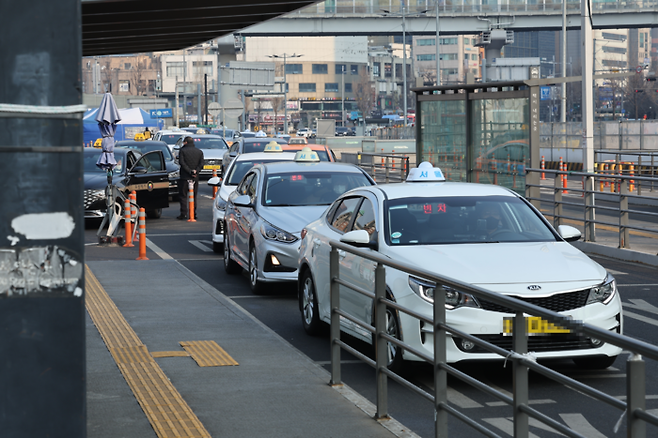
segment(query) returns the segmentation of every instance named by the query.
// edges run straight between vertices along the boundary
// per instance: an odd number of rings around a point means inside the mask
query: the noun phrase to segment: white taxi
[[[407,182],[358,188],[339,197],[323,215],[302,229],[299,270],[299,306],[304,329],[310,334],[318,334],[322,326],[330,322],[329,241],[336,240],[364,245],[386,257],[540,306],[613,332],[622,333],[621,302],[613,276],[569,243],[580,238],[580,232],[571,226],[559,226],[557,232],[532,205],[516,193],[499,186],[471,183],[446,182],[441,170],[428,163],[422,163],[417,169],[412,169]],[[447,322],[458,329],[510,350],[512,338],[504,321],[515,314],[512,310],[453,289],[446,289]],[[610,366],[622,351],[617,347],[594,339],[555,329],[553,325],[545,325],[550,333],[529,337],[528,348],[541,359],[569,358],[583,368],[604,368]],[[432,319],[434,284],[386,266],[387,293],[392,300]],[[389,334],[433,356],[433,328],[404,313],[389,309],[386,314]],[[341,251],[340,277],[367,290],[374,290],[374,262]],[[467,340],[448,335],[447,360],[452,363],[468,360],[488,360],[501,358]],[[341,286],[341,309],[367,324],[373,324],[374,303],[365,296]],[[389,348],[389,368],[400,368],[403,359],[421,360],[390,343]],[[372,333],[344,318],[340,329],[367,342],[372,342]]]
[[[227,273],[232,274],[241,272],[243,268],[248,271],[251,289],[255,293],[260,293],[264,282],[296,282],[299,253],[299,241],[302,228],[311,221],[319,217],[334,200],[346,191],[357,187],[375,184],[373,180],[360,168],[352,164],[321,162],[317,153],[306,148],[296,153],[294,162],[281,162],[261,164],[250,169],[233,193],[229,195],[225,214],[224,235],[224,266]]]
[[[266,146],[264,152],[241,154],[232,161],[222,178],[218,177],[213,177],[208,180],[208,185],[218,188],[213,205],[213,226],[212,233],[213,251],[220,254],[223,250],[224,234],[223,232],[224,220],[228,197],[233,193],[244,176],[254,165],[280,161],[293,161],[295,157],[295,152],[284,152],[280,144],[273,142]]]

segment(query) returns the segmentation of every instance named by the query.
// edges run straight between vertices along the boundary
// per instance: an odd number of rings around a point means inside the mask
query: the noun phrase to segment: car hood
[[[204,155],[204,159],[222,159],[227,150],[225,149],[201,149]]]
[[[606,276],[606,270],[568,243],[564,242],[539,242],[533,243],[464,244],[454,245],[406,246],[395,247],[394,254],[388,253],[392,258],[435,273],[502,293],[531,294],[527,288],[531,285],[539,285],[542,289],[536,294],[541,295],[562,290],[583,288],[602,282]]]
[[[104,173],[84,173],[84,189],[87,190],[93,189],[97,190],[101,190],[107,187],[107,175]],[[113,180],[115,184],[118,179],[118,175],[114,175]]]
[[[328,206],[324,205],[320,206],[309,206],[287,207],[261,207],[258,213],[265,220],[280,229],[299,236],[303,228],[309,223],[319,218]]]

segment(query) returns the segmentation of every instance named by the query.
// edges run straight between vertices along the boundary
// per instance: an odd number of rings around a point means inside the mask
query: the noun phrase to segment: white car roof
[[[506,188],[497,185],[473,183],[453,182],[405,182],[403,183],[379,184],[372,188],[377,188],[386,194],[389,199],[394,199],[412,197],[430,197],[453,196],[503,196],[518,197],[517,194]]]

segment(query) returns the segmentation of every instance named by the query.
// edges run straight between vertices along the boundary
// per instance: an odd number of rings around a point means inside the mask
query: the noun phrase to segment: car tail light
[[[305,239],[303,238],[305,237],[307,233],[307,229],[303,228],[305,229],[302,229],[301,234],[301,239]]]

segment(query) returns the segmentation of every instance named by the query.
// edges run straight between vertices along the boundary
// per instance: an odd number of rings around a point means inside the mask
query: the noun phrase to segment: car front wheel
[[[160,218],[162,214],[162,208],[158,208],[160,209],[157,209],[146,211],[146,214],[148,218],[155,219]]]
[[[223,261],[225,272],[230,275],[233,275],[241,272],[241,268],[238,263],[231,259],[230,252],[230,246],[228,238],[228,235],[225,231],[224,236]]]
[[[318,304],[313,279],[310,270],[306,270],[304,274],[300,285],[301,289],[301,314],[303,326],[307,334],[312,335],[317,335],[321,333],[322,324],[319,318],[318,309]]]
[[[257,256],[255,247],[253,244],[250,246],[249,259],[249,275],[250,287],[253,293],[259,294],[258,293],[262,292],[262,283],[258,279],[258,271]]]
[[[605,369],[613,365],[618,356],[607,357],[609,356],[593,356],[589,357],[574,358],[573,361],[579,368],[593,370],[598,370]]]
[[[402,349],[396,345],[390,342],[387,342],[387,368],[394,372],[399,372],[402,368],[403,362],[402,353]],[[388,335],[398,340],[401,340],[401,335],[399,319],[396,310],[386,307],[386,323],[385,330]],[[376,355],[376,338],[373,333],[372,342]]]

